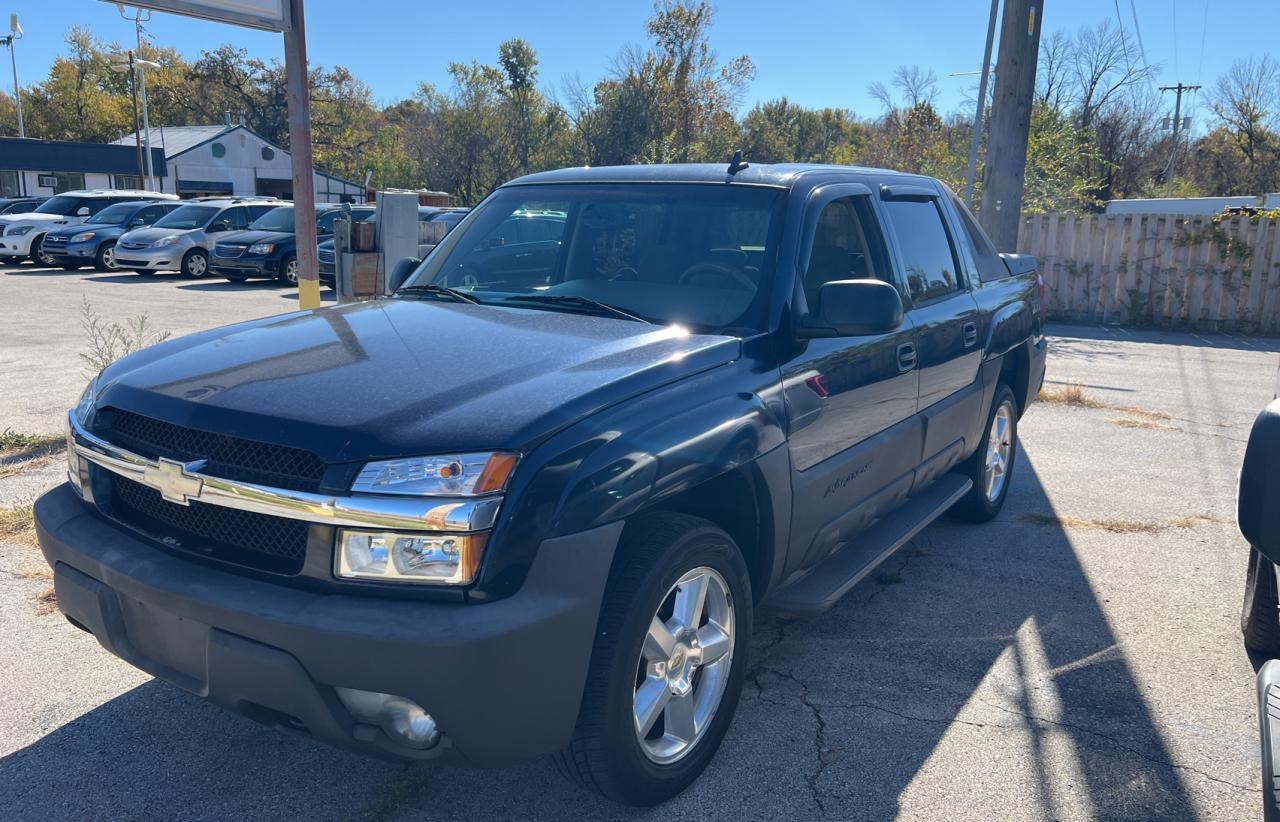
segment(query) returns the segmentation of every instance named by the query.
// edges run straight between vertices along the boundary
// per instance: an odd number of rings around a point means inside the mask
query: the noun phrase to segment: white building
[[[1106,201],[1105,214],[1153,214],[1176,215],[1201,215],[1206,216],[1218,214],[1228,207],[1248,207],[1272,209],[1280,206],[1280,194],[1267,194],[1260,197],[1251,195],[1236,196],[1175,198],[1121,199]]]
[[[291,158],[287,151],[253,132],[243,125],[152,127],[151,146],[163,150],[168,174],[158,180],[160,190],[188,197],[207,195],[266,195],[292,199],[292,181]],[[316,170],[314,183],[316,202],[365,202],[366,192],[364,185]],[[115,141],[115,145],[135,146],[136,136],[132,133]]]

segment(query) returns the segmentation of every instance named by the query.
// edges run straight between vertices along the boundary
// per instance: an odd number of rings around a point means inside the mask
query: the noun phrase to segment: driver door
[[[798,550],[793,561],[795,568],[819,562],[908,491],[921,453],[920,422],[915,418],[919,386],[914,330],[908,319],[899,329],[883,335],[812,339],[801,342],[795,355],[782,366],[784,400],[788,416],[795,512],[791,544]],[[822,188],[806,208],[806,235],[799,263],[800,286],[796,301],[803,313],[811,309],[823,282],[848,279],[881,279],[899,288],[868,188],[857,183]]]

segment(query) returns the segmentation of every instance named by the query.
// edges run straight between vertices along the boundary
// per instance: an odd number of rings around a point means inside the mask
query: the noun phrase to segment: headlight
[[[69,242],[74,243],[87,241],[91,239],[95,236],[95,232],[82,232],[71,237]]]
[[[177,236],[168,236],[155,241],[150,245],[153,247],[162,247],[171,245],[177,242]]]
[[[256,254],[261,255],[270,254],[274,249],[274,244],[270,243],[258,243],[250,246],[248,250],[250,254]]]
[[[472,582],[479,566],[486,534],[444,534],[386,533],[341,530],[338,535],[338,546],[334,572],[339,578],[373,580],[386,582],[431,583],[460,585]]]
[[[34,226],[19,226],[15,228],[10,228],[6,231],[8,236],[21,236],[30,232]]]
[[[88,384],[82,393],[75,406],[73,411],[75,418],[83,424],[87,421],[89,415],[93,408],[96,392],[98,377],[95,376]]]
[[[367,463],[351,488],[356,492],[426,496],[475,496],[499,491],[504,488],[518,459],[516,454],[504,452],[483,452],[463,454],[407,458]]]

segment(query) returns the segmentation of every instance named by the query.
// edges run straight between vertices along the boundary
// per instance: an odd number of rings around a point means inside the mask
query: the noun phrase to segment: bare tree
[[[936,100],[939,94],[936,74],[931,70],[923,70],[917,65],[907,66],[903,65],[896,68],[891,83],[903,92],[908,107],[913,108],[924,103],[933,104]]]
[[[1082,26],[1069,46],[1069,67],[1066,72],[1073,83],[1077,125],[1087,130],[1098,113],[1126,90],[1147,82],[1154,76],[1155,68],[1142,62],[1137,44],[1128,39],[1122,29],[1112,25],[1109,19],[1094,27]]]
[[[1059,29],[1041,41],[1036,76],[1036,102],[1043,103],[1056,110],[1060,110],[1065,107],[1066,83],[1073,46],[1067,35]]]
[[[1227,128],[1247,163],[1249,175],[1256,185],[1271,186],[1276,181],[1275,165],[1280,162],[1280,138],[1276,135],[1280,127],[1280,63],[1265,54],[1261,57],[1235,61],[1227,72],[1218,79],[1211,98],[1211,109]]]

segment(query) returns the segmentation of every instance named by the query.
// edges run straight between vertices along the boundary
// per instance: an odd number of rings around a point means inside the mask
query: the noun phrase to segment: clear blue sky
[[[976,77],[947,77],[949,73],[980,68],[989,5],[987,0],[788,0],[720,0],[712,42],[723,58],[748,53],[759,69],[745,104],[785,95],[802,105],[847,107],[868,116],[879,110],[865,90],[872,81],[885,81],[898,63],[918,64],[938,74],[943,111],[955,110],[976,85]],[[525,37],[539,53],[542,86],[558,92],[565,77],[577,74],[590,81],[602,76],[623,44],[645,42],[644,23],[653,6],[642,0],[553,0],[549,3],[398,0],[306,0],[310,62],[347,65],[385,103],[412,93],[420,80],[446,86],[449,61],[496,61],[496,44],[510,37]],[[1157,83],[1198,82],[1208,86],[1236,58],[1278,51],[1275,38],[1280,29],[1280,2],[1250,2],[1246,16],[1236,7],[1206,0],[1135,0],[1140,30],[1149,62],[1163,64]],[[19,70],[24,84],[40,80],[63,47],[62,38],[73,23],[85,24],[106,41],[132,42],[132,24],[121,19],[114,5],[98,0],[0,0],[0,11],[18,11],[27,36],[18,43]],[[157,13],[147,27],[157,41],[195,57],[202,50],[227,41],[267,60],[283,55],[280,35]],[[1130,0],[1048,0],[1044,33],[1115,19],[1118,5],[1128,35],[1134,32]],[[7,91],[8,70],[0,73]]]

